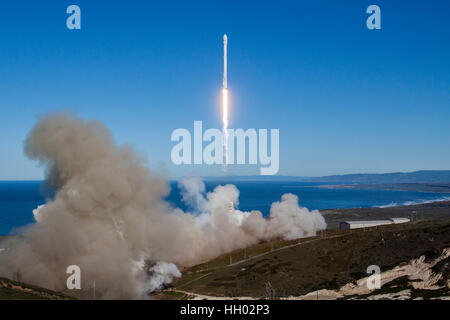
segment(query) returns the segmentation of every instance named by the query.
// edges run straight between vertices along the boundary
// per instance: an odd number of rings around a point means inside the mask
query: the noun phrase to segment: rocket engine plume
[[[239,210],[239,190],[233,185],[220,185],[208,193],[200,177],[189,176],[179,181],[182,199],[194,211],[186,213],[165,200],[170,191],[166,181],[145,166],[145,160],[129,146],[118,146],[112,138],[111,132],[98,121],[86,121],[68,113],[55,113],[42,116],[29,134],[25,142],[25,151],[28,157],[40,161],[47,169],[46,183],[54,190],[54,196],[34,212],[36,222],[20,230],[20,236],[8,238],[5,243],[8,250],[0,253],[0,276],[8,277],[19,271],[24,282],[67,293],[80,298],[92,298],[92,284],[95,280],[97,297],[101,299],[123,299],[140,297],[147,292],[163,286],[180,275],[176,267],[186,267],[210,260],[222,254],[269,239],[282,238],[288,240],[315,235],[316,231],[326,228],[325,220],[317,210],[311,211],[299,206],[297,196],[285,193],[280,200],[273,203],[268,217],[264,218],[259,211],[244,212]],[[72,265],[80,266],[81,273],[81,290],[67,291],[67,268]],[[228,214],[231,201],[235,205],[234,214]]]
[[[225,172],[228,161],[228,102],[227,75],[227,36],[225,33],[223,37],[224,57],[224,65],[223,78],[222,101],[222,111],[223,133],[223,137],[224,163],[223,168]]]
[[[223,114],[222,118],[223,126],[223,141],[224,159],[224,163],[223,167],[224,171],[226,171],[228,160],[228,92],[226,88],[225,87],[222,91]]]

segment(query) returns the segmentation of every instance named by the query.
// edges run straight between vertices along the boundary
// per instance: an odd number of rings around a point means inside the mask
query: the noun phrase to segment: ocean
[[[289,182],[233,182],[240,191],[239,209],[244,211],[259,210],[266,216],[269,214],[271,202],[279,201],[284,193],[295,193],[299,198],[300,205],[312,209],[327,209],[373,207],[387,207],[397,205],[403,205],[416,204],[446,199],[450,200],[449,194],[408,191],[378,190],[338,189],[331,189],[317,188],[321,184],[315,183]],[[42,183],[37,181],[0,181],[0,235],[15,233],[18,228],[34,222],[32,210],[45,203],[47,198],[52,198],[52,192],[44,188]],[[181,201],[176,181],[171,183],[172,190],[167,200],[181,209],[187,210]],[[207,191],[211,191],[217,185],[229,182],[205,182]]]

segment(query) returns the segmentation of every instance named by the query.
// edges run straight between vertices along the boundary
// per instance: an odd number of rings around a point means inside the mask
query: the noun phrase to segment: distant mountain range
[[[376,174],[356,174],[334,175],[318,177],[281,176],[278,175],[274,176],[215,176],[203,177],[207,181],[290,181],[328,183],[364,184],[402,183],[450,183],[450,170],[421,170],[423,171],[407,172],[384,173]]]
[[[421,171],[409,172],[405,173],[403,172],[374,174],[358,174],[336,175],[309,178],[302,181],[314,182],[345,183],[358,183],[368,184],[391,183],[433,183],[450,182],[450,170],[425,170]]]

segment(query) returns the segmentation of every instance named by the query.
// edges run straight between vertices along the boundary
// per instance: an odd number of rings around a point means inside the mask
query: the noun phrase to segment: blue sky
[[[450,1],[225,1],[164,1],[123,1],[17,1],[1,4],[0,13],[0,179],[42,179],[44,170],[23,155],[23,141],[40,114],[59,109],[72,109],[83,118],[99,120],[109,127],[118,143],[130,143],[157,168],[162,162],[173,176],[180,176],[192,171],[205,175],[221,175],[220,168],[207,166],[174,166],[170,159],[172,131],[177,128],[192,129],[194,120],[202,120],[206,128],[220,128],[220,95],[222,76],[222,34],[228,33],[228,81],[231,103],[230,128],[280,128],[280,175],[319,175],[368,172],[410,171],[424,169],[450,169]],[[82,16],[82,30],[67,30],[66,25],[66,7],[71,4],[79,4]],[[365,9],[373,3],[381,7],[381,30],[367,30]],[[259,166],[243,166],[230,168],[229,174],[258,174]]]

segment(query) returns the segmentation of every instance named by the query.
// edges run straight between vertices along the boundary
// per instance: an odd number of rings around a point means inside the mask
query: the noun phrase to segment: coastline
[[[344,183],[340,184],[327,184],[312,186],[310,187],[325,189],[339,189],[380,190],[403,191],[414,191],[426,193],[435,193],[450,194],[450,183],[394,183],[372,184],[355,184]]]

